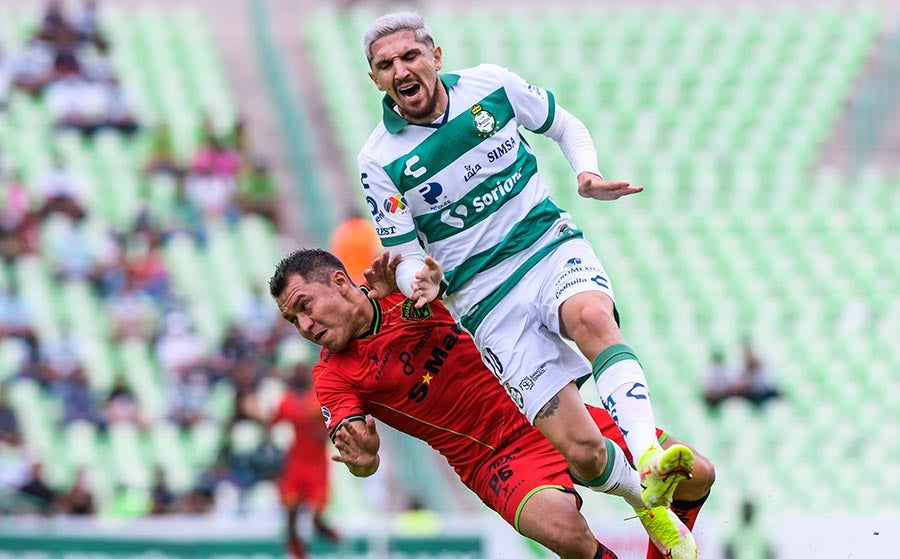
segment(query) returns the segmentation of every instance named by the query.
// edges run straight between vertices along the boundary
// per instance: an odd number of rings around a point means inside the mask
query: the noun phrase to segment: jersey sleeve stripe
[[[331,432],[329,436],[333,444],[335,438],[338,431],[342,426],[346,422],[357,421],[361,421],[365,422],[365,416],[361,415],[351,415],[341,421]]]
[[[547,90],[548,100],[548,114],[547,118],[541,127],[533,131],[538,134],[543,134],[549,129],[553,122],[555,117],[556,106],[555,97],[551,91]]]
[[[416,231],[413,230],[405,234],[391,237],[381,237],[381,242],[384,247],[396,246],[404,243],[412,241],[417,239]]]

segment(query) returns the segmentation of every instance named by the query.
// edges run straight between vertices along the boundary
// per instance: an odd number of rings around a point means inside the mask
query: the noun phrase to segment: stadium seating
[[[896,253],[900,180],[871,173],[850,184],[832,173],[813,168],[820,150],[849,99],[881,32],[880,18],[871,12],[810,9],[801,13],[746,10],[696,13],[591,7],[575,12],[556,6],[552,13],[521,11],[487,19],[426,6],[420,9],[444,49],[445,71],[488,61],[504,65],[556,94],[555,98],[591,128],[604,175],[646,185],[647,192],[615,203],[580,204],[569,165],[547,138],[529,136],[559,204],[569,210],[595,246],[614,280],[625,335],[641,357],[652,385],[657,419],[678,437],[696,444],[716,462],[719,480],[711,508],[732,511],[741,497],[753,494],[763,507],[800,511],[824,504],[862,511],[876,503],[877,492],[861,491],[852,483],[809,484],[818,463],[841,463],[853,472],[882,463],[897,452],[897,439],[861,437],[860,432],[897,431],[880,423],[895,410],[898,389],[885,377],[900,361],[892,336],[898,332],[898,281]],[[355,157],[380,115],[380,96],[368,81],[360,43],[366,26],[380,13],[360,5],[347,12],[321,8],[303,27],[323,80],[330,121],[344,150],[348,178],[357,174]],[[761,411],[729,401],[718,418],[707,416],[700,394],[711,348],[736,348],[748,335],[763,354],[786,397]],[[588,499],[587,510],[613,506]],[[866,398],[875,391],[885,398]]]
[[[41,230],[41,253],[19,258],[3,270],[2,278],[14,277],[32,309],[39,339],[57,337],[64,324],[78,332],[85,344],[84,369],[91,392],[102,402],[120,374],[135,396],[148,428],[117,423],[104,430],[85,420],[62,425],[59,400],[30,379],[13,379],[23,358],[21,345],[10,339],[0,339],[0,381],[9,381],[8,397],[20,423],[25,440],[45,466],[47,482],[56,487],[67,487],[81,470],[88,472],[100,511],[107,514],[118,488],[126,485],[145,501],[157,466],[163,470],[172,489],[180,493],[193,487],[217,457],[234,407],[234,387],[222,382],[214,384],[208,402],[207,418],[183,430],[167,419],[167,385],[148,339],[115,340],[101,300],[85,279],[60,281],[53,276],[48,254],[53,248],[54,230],[64,226],[51,216]],[[168,123],[180,162],[188,162],[197,147],[204,118],[212,115],[219,130],[233,126],[237,112],[206,22],[195,12],[184,8],[165,13],[153,6],[132,12],[112,4],[103,8],[103,25],[112,45],[112,66],[134,99],[142,124]],[[50,116],[40,99],[14,92],[0,118],[0,150],[22,173],[31,198],[39,201],[38,180],[51,166],[54,152],[85,185],[86,220],[80,227],[92,248],[99,247],[108,230],[122,231],[132,226],[143,205],[156,217],[171,211],[175,184],[166,178],[142,176],[148,134],[131,139],[103,130],[89,140],[74,132],[54,131]],[[265,285],[282,252],[273,223],[247,213],[231,224],[211,224],[204,243],[179,235],[165,245],[164,254],[176,297],[183,302],[205,344],[212,348],[222,340],[227,324],[238,317],[240,301]],[[36,25],[37,11],[22,10],[13,13],[0,6],[0,28],[7,50],[22,43]],[[277,500],[262,489],[254,506],[277,507]],[[352,495],[357,489],[349,487],[342,493]]]

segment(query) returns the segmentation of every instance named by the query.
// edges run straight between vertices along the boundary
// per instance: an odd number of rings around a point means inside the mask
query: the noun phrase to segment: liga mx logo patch
[[[477,135],[482,138],[487,138],[492,136],[498,131],[499,126],[494,116],[488,111],[483,108],[481,104],[476,104],[471,109],[474,119],[474,124],[477,131]]]
[[[401,310],[401,318],[405,321],[421,321],[430,318],[432,315],[430,308],[427,304],[420,308],[416,308],[413,300],[407,299],[402,303]]]

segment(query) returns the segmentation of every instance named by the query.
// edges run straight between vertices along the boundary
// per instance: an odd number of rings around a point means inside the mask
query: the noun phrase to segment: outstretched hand
[[[410,297],[415,303],[415,308],[420,308],[432,301],[438,298],[441,293],[441,281],[443,277],[442,267],[435,259],[429,256],[425,256],[425,265],[420,271],[415,274],[415,278],[412,284],[412,292]]]
[[[392,258],[389,252],[385,252],[375,259],[370,267],[363,272],[366,282],[370,288],[368,295],[370,299],[381,299],[399,290],[396,281],[396,270],[401,260],[401,255],[396,255]]]
[[[378,466],[378,451],[380,447],[380,437],[376,429],[375,422],[372,417],[367,417],[365,427],[355,421],[342,423],[334,438],[334,444],[340,454],[332,456],[332,460],[346,464],[354,475],[366,476],[374,473]]]
[[[615,200],[622,197],[641,192],[645,188],[642,186],[631,186],[629,182],[625,181],[606,181],[601,177],[593,173],[587,172],[583,172],[578,175],[578,192],[581,197],[607,201]]]

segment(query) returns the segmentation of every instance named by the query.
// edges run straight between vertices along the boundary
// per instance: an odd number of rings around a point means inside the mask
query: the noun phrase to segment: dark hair
[[[269,281],[269,288],[270,294],[274,299],[280,297],[287,284],[289,278],[294,275],[300,275],[306,282],[316,282],[326,284],[330,283],[332,273],[337,270],[342,271],[349,276],[343,263],[334,255],[324,249],[301,249],[291,253],[280,261],[276,266],[275,272]]]

